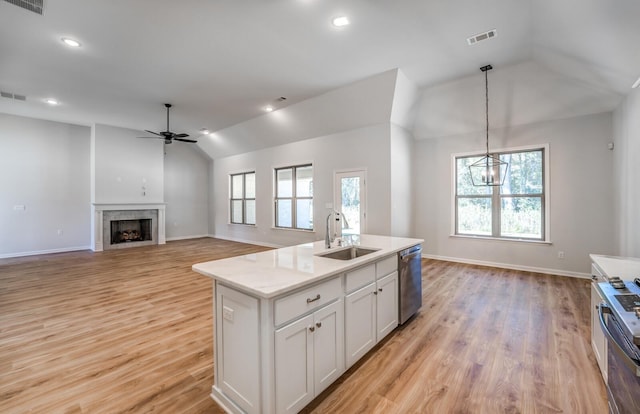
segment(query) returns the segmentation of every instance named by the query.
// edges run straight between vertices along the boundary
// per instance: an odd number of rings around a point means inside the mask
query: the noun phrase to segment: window
[[[289,228],[307,230],[313,230],[313,166],[309,164],[307,165],[295,166],[275,169],[275,226],[281,228]]]
[[[230,222],[234,224],[246,224],[255,225],[256,221],[255,180],[255,172],[238,173],[230,175]]]
[[[535,240],[545,240],[545,213],[546,209],[545,192],[545,154],[547,148],[540,148],[502,152],[491,154],[509,164],[503,186],[473,186],[468,166],[481,159],[483,155],[455,156],[455,234],[504,238]]]

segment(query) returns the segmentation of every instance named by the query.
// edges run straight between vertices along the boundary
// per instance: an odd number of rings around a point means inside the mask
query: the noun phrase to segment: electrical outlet
[[[234,310],[226,306],[223,306],[223,319],[233,322],[234,314]]]
[[[57,229],[57,234],[58,236],[62,236],[63,234],[63,230],[61,229]]]
[[[563,251],[558,251],[558,254],[557,252],[558,259],[564,259],[565,257],[565,252]]]

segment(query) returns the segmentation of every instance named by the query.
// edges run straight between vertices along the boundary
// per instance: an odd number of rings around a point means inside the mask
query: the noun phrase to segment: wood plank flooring
[[[213,381],[212,358],[212,280],[190,271],[193,263],[267,250],[263,247],[212,239],[196,239],[138,248],[95,253],[86,251],[0,260],[0,413],[223,413],[209,397]],[[303,411],[309,413],[606,413],[606,393],[589,344],[589,281],[423,259],[424,307],[411,322],[399,328]]]

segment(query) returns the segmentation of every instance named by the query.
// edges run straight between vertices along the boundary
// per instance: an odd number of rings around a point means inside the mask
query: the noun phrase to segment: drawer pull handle
[[[309,326],[309,331],[312,332],[316,331],[315,330],[315,327],[311,326],[310,328]]]
[[[317,328],[320,328],[322,326],[321,322],[317,322],[316,325]]]
[[[320,300],[321,297],[320,294],[317,294],[315,298],[311,299],[312,298],[307,298],[306,301],[308,304],[313,302],[316,301]]]

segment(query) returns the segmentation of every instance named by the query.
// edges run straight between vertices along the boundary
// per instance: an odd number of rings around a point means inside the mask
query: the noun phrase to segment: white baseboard
[[[209,235],[209,237],[214,238],[231,241],[242,243],[257,245],[267,247],[276,248],[280,248],[285,247],[287,246],[278,245],[276,244],[263,242],[252,240],[241,239],[223,236],[217,235],[213,234],[215,235]]]
[[[166,241],[172,241],[183,240],[200,238],[211,237],[209,234],[203,234],[201,235],[192,235],[188,236],[168,237],[167,236]]]
[[[30,256],[48,254],[60,253],[77,251],[86,250],[91,250],[91,246],[77,246],[75,247],[71,247],[56,249],[51,249],[36,251],[20,252],[12,253],[0,254],[0,259],[9,258]]]
[[[590,279],[591,275],[586,273],[574,272],[564,270],[544,268],[525,266],[510,264],[485,261],[462,258],[442,256],[437,255],[423,254],[422,257],[425,258],[461,263],[478,265],[515,270],[525,271],[546,274],[563,276],[579,278]]]

